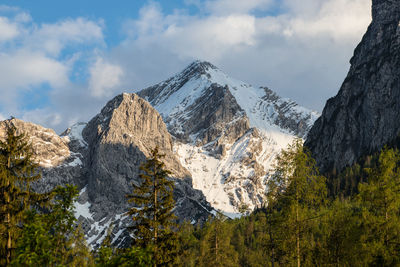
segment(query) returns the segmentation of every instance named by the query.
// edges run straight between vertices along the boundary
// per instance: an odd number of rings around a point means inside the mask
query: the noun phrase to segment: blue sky
[[[0,120],[12,116],[53,128],[59,133],[75,122],[90,120],[111,97],[122,92],[133,92],[161,81],[180,71],[192,61],[197,59],[209,61],[231,76],[257,86],[267,86],[282,96],[289,97],[307,107],[321,111],[327,98],[336,94],[349,68],[348,61],[371,20],[369,0],[224,0],[112,1],[73,0],[67,1],[33,0],[3,0],[0,5],[0,109]]]
[[[128,19],[134,19],[138,17],[140,8],[149,2],[145,0],[121,0],[112,2],[103,0],[98,1],[88,0],[71,0],[65,1],[43,0],[16,0],[4,0],[3,4],[20,8],[24,11],[29,13],[34,19],[36,23],[53,23],[61,19],[83,17],[93,20],[104,20],[105,23],[104,32],[106,42],[110,45],[116,45],[123,40],[123,36],[120,30],[121,25]],[[179,0],[158,1],[165,12],[172,13],[176,8],[189,7],[183,1]],[[192,4],[188,10],[193,11],[196,9]]]

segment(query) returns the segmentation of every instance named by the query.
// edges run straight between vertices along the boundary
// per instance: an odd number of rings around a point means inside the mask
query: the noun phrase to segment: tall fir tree
[[[326,215],[319,220],[319,227],[313,231],[316,241],[316,243],[313,255],[313,260],[316,266],[352,266],[356,263],[360,266],[367,266],[364,261],[366,255],[363,253],[362,246],[360,239],[363,230],[360,226],[360,219],[358,215],[359,209],[357,205],[354,201],[336,199],[321,212]]]
[[[379,156],[378,167],[368,170],[368,183],[363,183],[359,184],[359,190],[358,201],[362,209],[360,221],[362,221],[361,226],[363,230],[363,234],[361,238],[366,254],[364,255],[369,256],[369,264],[375,266],[396,266],[400,265],[400,185],[400,154],[398,150],[384,148]]]
[[[196,261],[199,257],[199,241],[196,235],[196,229],[189,221],[185,221],[179,225],[179,229],[177,233],[178,235],[178,254],[175,263],[176,266],[184,266],[191,267],[196,266]]]
[[[43,204],[47,202],[49,198],[47,194],[41,194],[35,193],[30,190],[30,184],[35,181],[41,178],[37,164],[33,162],[33,155],[32,148],[27,137],[23,134],[17,134],[17,130],[11,122],[7,120],[5,140],[0,141],[0,234],[0,265],[9,265],[12,259],[16,241],[20,233],[20,226],[23,219],[24,212],[29,206],[34,205]]]
[[[324,177],[320,175],[314,161],[308,152],[304,150],[301,139],[296,139],[291,145],[278,156],[274,174],[268,183],[269,189],[268,195],[269,203],[274,209],[279,211],[280,223],[274,226],[284,228],[275,232],[284,234],[280,237],[281,243],[281,247],[286,254],[282,263],[286,265],[296,265],[298,266],[312,264],[312,254],[313,236],[312,231],[318,224],[319,212],[327,197],[327,191]]]
[[[239,266],[238,261],[238,254],[235,249],[231,242],[233,231],[232,225],[225,221],[226,217],[218,213],[216,217],[209,220],[208,224],[204,228],[204,233],[202,239],[200,243],[200,253],[201,257],[199,263],[200,266]]]
[[[133,221],[133,225],[130,229],[135,239],[135,244],[144,247],[151,247],[153,251],[153,260],[155,266],[161,266],[170,264],[173,262],[176,251],[176,235],[174,232],[176,218],[172,211],[175,205],[173,198],[174,181],[169,178],[171,172],[166,169],[164,164],[161,160],[165,155],[159,154],[158,148],[154,148],[151,152],[150,158],[140,166],[140,185],[133,184],[134,189],[132,194],[127,195],[128,201],[133,202],[135,206],[129,210],[128,214],[132,216]]]

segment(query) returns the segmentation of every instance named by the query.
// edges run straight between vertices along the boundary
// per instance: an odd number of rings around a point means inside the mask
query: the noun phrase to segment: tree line
[[[126,199],[134,205],[127,213],[132,219],[132,225],[129,229],[132,239],[131,247],[123,249],[112,247],[111,230],[98,250],[90,250],[85,242],[81,229],[77,225],[73,210],[78,193],[77,188],[70,185],[59,187],[46,194],[34,193],[29,185],[40,178],[37,166],[32,160],[32,150],[25,136],[17,133],[14,127],[8,126],[6,140],[0,142],[0,258],[0,266],[199,266],[400,266],[400,152],[396,149],[385,148],[373,159],[374,164],[367,165],[358,172],[357,184],[353,194],[330,194],[329,181],[319,173],[314,161],[307,150],[303,148],[301,140],[296,140],[278,156],[274,172],[268,181],[264,204],[249,214],[233,220],[218,213],[202,225],[193,225],[189,222],[178,224],[173,212],[174,202],[172,195],[174,183],[162,160],[162,155],[155,148],[147,161],[141,165],[140,184],[133,184],[132,192]],[[356,179],[347,173],[340,179]]]
[[[326,178],[320,175],[310,154],[303,148],[301,140],[297,140],[278,156],[274,174],[269,180],[265,204],[247,216],[234,220],[228,220],[219,217],[213,218],[202,227],[187,226],[186,230],[177,233],[184,236],[181,241],[187,240],[184,254],[179,255],[179,266],[400,266],[400,152],[396,149],[384,148],[374,161],[373,167],[362,169],[365,174],[363,182],[359,182],[357,192],[352,195],[332,197],[328,194]]]

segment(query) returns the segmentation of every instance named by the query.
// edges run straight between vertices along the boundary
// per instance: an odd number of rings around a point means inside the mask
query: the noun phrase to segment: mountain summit
[[[318,114],[300,106],[289,99],[282,98],[266,87],[257,88],[235,79],[231,78],[209,62],[195,61],[181,72],[167,80],[141,91],[138,94],[147,100],[156,108],[163,118],[169,131],[174,138],[174,149],[178,154],[182,164],[192,175],[194,188],[201,190],[214,207],[228,213],[238,213],[242,206],[252,208],[261,203],[265,189],[265,182],[276,154],[290,142],[295,136],[302,137],[306,134],[315,120]]]
[[[141,91],[139,95],[143,97],[151,103],[162,115],[173,135],[179,135],[179,133],[185,133],[190,135],[193,131],[191,126],[189,130],[178,122],[184,121],[187,122],[192,118],[205,106],[213,106],[218,105],[225,112],[220,119],[225,119],[225,116],[234,116],[244,112],[248,118],[251,127],[256,127],[262,130],[283,132],[301,137],[304,137],[318,116],[318,114],[300,106],[290,99],[281,98],[275,93],[266,87],[261,87],[257,88],[235,79],[231,78],[209,62],[201,61],[195,61],[181,72],[165,81]]]

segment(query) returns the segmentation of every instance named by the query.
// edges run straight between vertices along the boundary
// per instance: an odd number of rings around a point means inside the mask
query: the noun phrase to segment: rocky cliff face
[[[363,155],[372,153],[380,149],[387,143],[394,140],[399,134],[400,128],[400,67],[400,2],[396,0],[373,0],[372,12],[373,20],[362,40],[355,50],[354,55],[350,62],[351,68],[337,96],[328,100],[322,114],[310,131],[305,144],[311,151],[316,160],[318,165],[323,172],[335,169],[339,171],[352,164]]]
[[[167,168],[172,171],[174,177],[181,178],[190,177],[190,173],[182,167],[172,150],[172,143],[171,138],[161,117],[155,109],[146,101],[134,94],[123,94],[116,97],[107,104],[98,115],[93,118],[83,130],[83,138],[88,143],[88,156],[85,160],[85,165],[88,170],[88,186],[89,198],[98,201],[106,200],[110,204],[106,206],[99,205],[97,214],[101,217],[113,211],[124,212],[128,206],[125,196],[130,192],[132,182],[138,183],[139,166],[150,154],[151,149],[159,147],[161,153],[166,155],[164,159]]]
[[[138,94],[149,101],[160,113],[167,125],[169,131],[174,138],[174,149],[178,154],[182,165],[189,170],[193,178],[194,187],[203,191],[209,201],[213,206],[229,215],[239,214],[239,210],[244,204],[251,209],[261,203],[265,190],[265,181],[276,154],[283,148],[296,136],[303,137],[318,115],[306,109],[299,106],[291,100],[281,98],[267,88],[257,88],[229,77],[213,65],[207,62],[195,61],[180,73],[163,82],[143,90]]]
[[[211,209],[200,191],[192,190],[190,174],[180,163],[173,151],[171,137],[160,115],[148,102],[134,94],[121,94],[112,99],[82,130],[82,142],[87,144],[87,155],[84,159],[84,167],[86,171],[87,183],[82,194],[87,195],[87,202],[80,204],[90,203],[89,215],[82,215],[84,221],[90,228],[88,236],[93,243],[99,243],[104,234],[100,229],[105,229],[113,220],[119,230],[114,230],[116,243],[124,243],[127,235],[119,232],[129,221],[124,214],[129,207],[125,195],[131,192],[133,183],[138,184],[139,167],[150,154],[151,149],[158,147],[160,152],[165,155],[164,162],[176,180],[175,199],[177,203],[176,213],[181,220],[187,220],[198,222],[206,219]],[[104,223],[96,227],[96,223]]]

